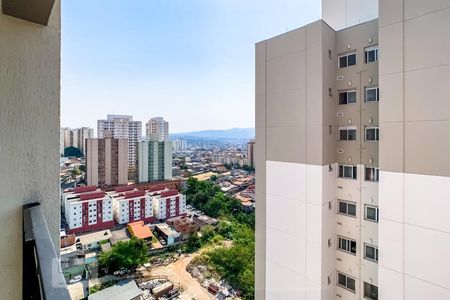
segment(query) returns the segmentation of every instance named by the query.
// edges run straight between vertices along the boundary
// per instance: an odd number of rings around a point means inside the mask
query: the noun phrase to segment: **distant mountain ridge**
[[[255,138],[255,128],[230,128],[232,129],[218,130],[208,130],[188,132],[170,134],[170,138],[173,139],[199,140],[208,141],[218,141],[228,143],[242,143]]]

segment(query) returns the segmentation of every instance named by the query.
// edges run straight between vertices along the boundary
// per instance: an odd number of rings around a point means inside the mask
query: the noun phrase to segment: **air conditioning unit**
[[[337,113],[337,117],[343,117],[344,115],[344,113]]]

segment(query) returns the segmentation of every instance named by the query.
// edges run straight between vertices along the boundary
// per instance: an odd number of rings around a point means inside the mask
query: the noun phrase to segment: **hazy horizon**
[[[61,126],[74,128],[84,126],[95,128],[97,119],[105,119],[107,114],[117,114],[132,115],[134,120],[146,122],[152,117],[161,116],[170,122],[170,133],[206,130],[254,127],[254,43],[296,28],[318,19],[320,15],[320,1],[301,0],[263,1],[252,0],[246,1],[225,0],[221,1],[193,0],[188,3],[183,1],[153,1],[135,0],[124,5],[116,0],[96,0],[63,1],[62,35]]]

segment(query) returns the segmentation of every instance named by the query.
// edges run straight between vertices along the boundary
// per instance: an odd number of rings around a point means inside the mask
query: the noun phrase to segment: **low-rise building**
[[[171,245],[175,243],[177,243],[181,241],[181,234],[174,229],[172,227],[165,223],[155,224],[155,229],[158,234],[166,241],[166,245]]]
[[[158,195],[153,197],[153,210],[155,218],[159,220],[163,220],[180,216],[186,215],[186,196],[178,192],[178,190],[171,190],[162,192]]]
[[[151,231],[150,227],[144,224],[144,221],[139,221],[131,223],[130,223],[126,226],[130,234],[135,237],[145,241],[148,242],[152,240],[153,235]]]
[[[108,242],[112,235],[110,230],[102,230],[95,232],[91,233],[82,235],[76,237],[77,244],[80,243],[82,247],[82,250],[87,251],[92,250],[96,250],[100,249],[100,245],[104,242]]]
[[[112,210],[112,199],[104,192],[93,186],[88,186],[84,187],[80,187],[63,194],[63,198],[65,217],[69,229],[69,233],[76,233],[94,230],[99,230],[109,228],[114,225]]]
[[[181,235],[182,240],[186,240],[189,236],[190,234],[199,230],[200,226],[190,218],[186,216],[179,216],[181,217],[172,218],[167,220],[166,223],[173,227],[176,231],[178,231]]]

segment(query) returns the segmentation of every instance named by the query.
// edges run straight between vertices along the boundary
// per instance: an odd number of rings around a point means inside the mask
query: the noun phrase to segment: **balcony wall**
[[[0,14],[0,228],[0,299],[21,299],[22,281],[22,205],[31,202],[41,202],[55,245],[59,245],[59,225],[60,221],[59,202],[59,138],[60,116],[60,2],[56,1],[47,26]]]

